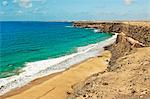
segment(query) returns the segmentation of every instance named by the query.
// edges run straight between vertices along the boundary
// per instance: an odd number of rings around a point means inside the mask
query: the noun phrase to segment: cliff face
[[[146,46],[150,46],[150,22],[74,22],[74,27],[87,28],[93,28],[100,29],[101,32],[111,33],[112,32],[116,33],[120,33],[122,32],[126,34],[127,36],[131,37],[136,40],[137,40],[142,43],[146,45]]]
[[[112,54],[112,56],[109,63],[108,69],[103,73],[99,73],[92,76],[80,84],[76,85],[75,89],[74,87],[74,92],[71,96],[73,99],[78,97],[80,99],[86,98],[95,99],[138,99],[140,98],[145,99],[149,99],[150,95],[150,22],[92,22],[78,22],[73,25],[76,27],[93,28],[100,29],[101,32],[107,32],[111,33],[112,32],[119,33],[116,42],[110,46],[106,47],[106,49],[110,50]]]
[[[135,47],[142,47],[140,46],[136,46],[138,44],[135,44],[135,46],[132,46],[134,44],[128,40],[127,37],[129,37],[134,40],[138,42],[143,44],[145,47],[149,47],[150,45],[150,22],[74,22],[74,27],[87,28],[93,28],[100,29],[101,32],[112,33],[122,33],[126,34],[124,36],[120,35],[118,35],[117,39],[115,45],[114,43],[111,47],[107,48],[112,52],[112,56],[109,63],[110,63],[110,67],[114,67],[113,66],[116,60],[117,59],[121,57],[130,53],[134,48]],[[108,68],[110,69],[109,66]]]

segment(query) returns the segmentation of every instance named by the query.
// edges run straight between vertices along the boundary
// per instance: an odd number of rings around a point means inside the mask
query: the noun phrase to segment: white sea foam
[[[64,56],[62,57],[51,59],[45,60],[34,62],[27,63],[25,64],[26,66],[20,71],[24,71],[18,75],[6,78],[4,78],[0,79],[0,95],[2,95],[8,92],[13,89],[20,87],[21,87],[27,84],[33,80],[53,73],[60,72],[65,70],[71,66],[75,64],[79,63],[89,58],[97,56],[104,50],[104,47],[109,45],[115,42],[116,41],[117,33],[110,38],[104,41],[99,42],[99,43],[88,45],[89,46],[80,47],[77,49],[77,53],[72,53],[74,54]]]
[[[94,29],[94,33],[95,31],[96,33],[101,31],[99,30],[101,29]]]
[[[66,26],[64,27],[73,28],[73,26],[72,26]]]

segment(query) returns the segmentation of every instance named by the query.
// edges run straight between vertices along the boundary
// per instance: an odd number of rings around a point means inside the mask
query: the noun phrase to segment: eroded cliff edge
[[[106,48],[107,49],[111,51],[112,55],[111,60],[110,58],[108,69],[104,72],[93,75],[83,82],[82,82],[74,87],[74,92],[67,98],[76,99],[74,98],[84,99],[82,98],[91,99],[136,99],[140,98],[147,99],[150,97],[150,22],[75,22],[74,25],[76,27],[89,28],[93,28],[100,29],[101,32],[106,32],[110,33],[114,32],[119,34],[118,35],[116,42],[112,45]]]

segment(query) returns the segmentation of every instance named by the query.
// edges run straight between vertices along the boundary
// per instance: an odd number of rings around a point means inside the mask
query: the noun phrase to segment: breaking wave
[[[110,38],[95,44],[90,44],[90,45],[77,48],[77,52],[72,54],[57,58],[50,59],[33,62],[26,63],[24,68],[20,70],[23,72],[19,74],[11,77],[5,78],[0,79],[0,95],[2,95],[13,89],[24,86],[25,85],[33,80],[37,79],[37,78],[52,74],[53,73],[55,73],[63,71],[67,69],[73,65],[77,64],[89,58],[98,56],[103,50],[104,52],[104,47],[109,45],[115,42],[116,41],[117,33]]]

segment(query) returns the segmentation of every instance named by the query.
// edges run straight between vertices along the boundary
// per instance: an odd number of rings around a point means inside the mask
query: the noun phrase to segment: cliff
[[[125,34],[123,35],[118,35],[117,39],[115,45],[114,43],[111,47],[107,48],[112,52],[112,56],[109,63],[110,63],[110,67],[114,67],[112,66],[118,58],[128,54],[133,50],[133,47],[149,47],[150,45],[150,22],[74,22],[74,27],[87,28],[93,28],[100,29],[101,32],[110,33],[114,33]],[[133,41],[141,43],[141,45],[137,44],[133,44],[132,40],[135,40]]]
[[[78,98],[79,99],[84,99],[82,98],[91,99],[138,99],[140,98],[145,99],[149,99],[150,95],[150,42],[150,22],[75,22],[74,25],[76,27],[89,28],[93,28],[100,29],[101,32],[106,32],[110,33],[112,32],[119,33],[116,42],[110,46],[106,47],[107,50],[111,51],[112,55],[109,64],[108,69],[103,72],[96,74],[93,75],[85,80],[85,81],[78,84],[74,86],[74,92],[70,95],[67,97],[70,99]]]
[[[150,46],[150,22],[74,22],[74,27],[90,28],[93,28],[100,29],[101,32],[105,32],[112,33],[110,32],[119,33],[123,32],[124,33],[128,36],[132,37],[133,39],[137,40],[142,43],[143,43],[147,46]]]

